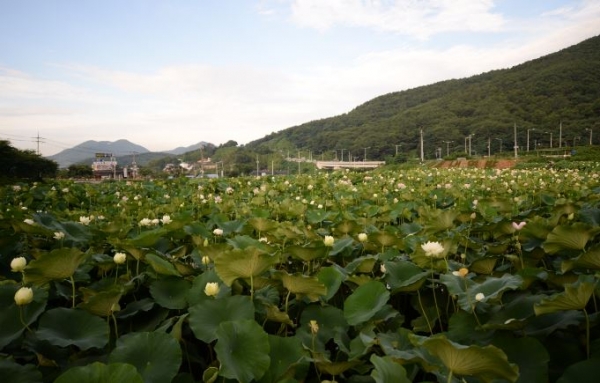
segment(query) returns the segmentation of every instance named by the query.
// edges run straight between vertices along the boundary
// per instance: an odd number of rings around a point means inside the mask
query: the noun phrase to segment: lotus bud
[[[13,272],[23,272],[27,264],[27,261],[25,257],[16,257],[11,261],[10,265]]]
[[[31,288],[27,287],[21,287],[15,294],[14,299],[16,304],[20,306],[25,305],[26,305],[32,302],[33,298],[33,291]]]

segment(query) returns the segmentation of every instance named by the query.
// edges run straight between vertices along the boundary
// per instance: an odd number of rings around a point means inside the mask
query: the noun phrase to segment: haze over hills
[[[163,152],[150,152],[147,148],[124,139],[121,139],[113,142],[109,141],[96,141],[92,140],[86,141],[72,148],[64,150],[46,158],[56,161],[62,169],[74,164],[81,163],[91,163],[95,157],[95,153],[113,153],[122,164],[125,156],[129,159],[125,162],[130,163],[134,154],[137,158],[137,163],[142,165],[150,160],[168,155],[179,155],[206,146],[207,143],[201,142],[185,147],[179,147],[169,151]]]
[[[274,133],[248,144],[247,148],[263,153],[287,149],[311,151],[314,156],[330,158],[344,151],[345,155],[352,154],[354,159],[362,160],[366,151],[368,159],[382,159],[394,156],[397,151],[415,156],[419,147],[420,131],[423,129],[425,158],[435,158],[436,151],[463,152],[467,136],[472,135],[473,152],[487,155],[489,143],[491,153],[512,150],[514,143],[513,126],[517,125],[518,144],[522,151],[526,150],[526,134],[530,134],[530,147],[549,147],[551,136],[555,147],[559,145],[559,126],[562,122],[562,145],[588,142],[590,130],[597,131],[595,143],[600,143],[600,35],[560,51],[505,70],[497,70],[466,78],[445,81],[404,91],[387,94],[368,101],[346,114],[310,122]]]

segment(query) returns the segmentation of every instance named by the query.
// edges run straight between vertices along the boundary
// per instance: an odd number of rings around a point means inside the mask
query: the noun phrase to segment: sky
[[[0,0],[0,139],[9,140],[16,148],[38,150],[46,157],[89,140],[104,141],[128,140],[152,151],[168,150],[204,141],[217,145],[233,140],[242,145],[281,130],[315,120],[342,114],[377,96],[450,79],[463,78],[492,70],[507,68],[560,50],[600,34],[600,0],[177,0]]]

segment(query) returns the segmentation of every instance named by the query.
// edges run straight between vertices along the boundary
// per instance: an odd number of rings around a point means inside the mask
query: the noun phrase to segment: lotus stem
[[[31,333],[33,333],[33,332],[24,320],[23,315],[23,307],[21,304],[19,307],[20,321],[27,330]]]
[[[590,357],[590,323],[588,314],[585,308],[584,307],[583,312],[585,317],[586,325],[586,356],[588,360]]]
[[[423,306],[419,289],[417,289],[417,292],[419,305],[428,326],[431,334],[433,334],[433,330],[431,324],[425,311]]]
[[[75,286],[75,282],[73,277],[71,274],[70,279],[72,286],[72,308],[75,308],[76,294]]]

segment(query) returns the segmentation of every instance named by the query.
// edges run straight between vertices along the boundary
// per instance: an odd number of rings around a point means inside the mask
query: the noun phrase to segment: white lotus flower
[[[429,257],[440,258],[444,252],[444,248],[442,244],[438,242],[433,242],[429,241],[421,245],[421,247],[425,253],[426,256]]]
[[[219,284],[216,282],[208,282],[205,287],[204,291],[207,296],[217,296],[220,290]]]
[[[122,264],[126,262],[126,254],[121,252],[117,252],[113,257],[113,259],[114,263],[118,264]]]

